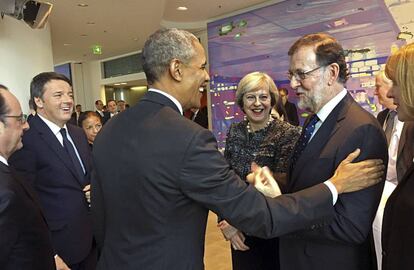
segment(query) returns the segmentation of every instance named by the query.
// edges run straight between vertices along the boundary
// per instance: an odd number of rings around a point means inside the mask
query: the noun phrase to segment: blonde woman
[[[414,261],[413,257],[414,243],[414,166],[412,165],[398,184],[396,188],[389,198],[385,207],[384,213],[382,233],[382,245],[383,249],[382,270],[410,270],[414,269]],[[410,44],[403,47],[390,57],[387,62],[385,71],[388,78],[392,80],[393,86],[389,91],[387,96],[394,99],[394,103],[397,107],[397,113],[399,121],[414,121],[414,44]]]

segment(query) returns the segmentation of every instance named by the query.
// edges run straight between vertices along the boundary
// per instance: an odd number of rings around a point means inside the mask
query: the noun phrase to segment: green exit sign
[[[100,45],[94,45],[92,48],[92,50],[93,54],[97,55],[101,55],[102,53],[102,46]]]

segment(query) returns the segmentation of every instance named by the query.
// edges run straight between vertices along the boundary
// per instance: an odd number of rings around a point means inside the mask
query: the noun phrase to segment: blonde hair
[[[271,106],[273,107],[277,102],[279,98],[279,95],[277,87],[274,82],[272,78],[267,74],[262,72],[253,72],[244,76],[239,83],[236,93],[236,101],[239,107],[243,110],[244,103],[243,101],[243,97],[246,93],[257,90],[262,89],[268,89],[271,97]]]
[[[385,70],[380,70],[376,76],[376,77],[380,78],[383,82],[389,86],[392,86],[393,84],[392,80],[386,76],[388,75],[385,74]]]
[[[414,43],[412,43],[402,47],[395,53],[390,56],[387,61],[385,71],[386,76],[392,80],[392,82],[400,88],[402,100],[407,106],[409,115],[414,118]]]

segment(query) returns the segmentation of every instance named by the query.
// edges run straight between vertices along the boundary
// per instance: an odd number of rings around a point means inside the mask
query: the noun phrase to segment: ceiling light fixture
[[[401,31],[397,36],[397,40],[408,40],[413,38],[414,36],[412,32],[408,31]]]
[[[76,6],[81,7],[83,7],[81,8],[88,7],[88,4],[82,3],[81,3]]]
[[[184,6],[181,6],[177,7],[177,10],[180,11],[184,11],[188,10],[188,8]]]

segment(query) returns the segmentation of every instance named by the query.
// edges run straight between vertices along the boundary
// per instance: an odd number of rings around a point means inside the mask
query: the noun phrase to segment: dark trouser
[[[244,251],[238,251],[231,248],[232,252],[232,258],[233,270],[280,270],[279,261],[279,244],[277,238],[271,239],[263,239],[255,237],[250,236],[246,236],[245,244],[251,249]]]

